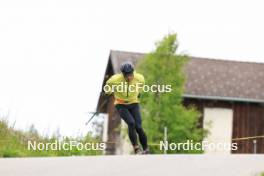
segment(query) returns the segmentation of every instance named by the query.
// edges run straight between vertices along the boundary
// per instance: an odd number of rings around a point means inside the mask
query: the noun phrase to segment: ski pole
[[[107,103],[110,96],[107,96],[107,97],[104,101],[100,106],[97,111],[93,113],[93,114],[90,118],[85,124],[86,125],[88,125],[91,120],[97,115],[99,114],[99,110]]]

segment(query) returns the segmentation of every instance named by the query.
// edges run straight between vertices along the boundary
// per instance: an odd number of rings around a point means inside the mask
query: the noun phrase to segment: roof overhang
[[[214,100],[229,101],[245,102],[258,103],[264,103],[264,100],[254,99],[245,98],[229,97],[212,96],[196,95],[186,94],[183,94],[183,97],[186,98],[202,99],[209,100]]]

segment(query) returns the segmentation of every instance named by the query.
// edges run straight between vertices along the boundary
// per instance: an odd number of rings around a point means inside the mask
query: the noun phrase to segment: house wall
[[[121,120],[114,106],[114,99],[112,96],[107,106],[108,118],[108,130],[107,128],[108,136],[107,143],[106,154],[116,154],[116,150],[119,146],[120,142],[120,126]]]
[[[204,108],[204,118],[203,123],[204,129],[209,130],[210,132],[204,140],[215,145],[225,146],[227,147],[216,148],[218,147],[212,148],[207,148],[205,149],[205,153],[213,153],[230,154],[231,152],[231,147],[230,149],[232,138],[232,134],[233,114],[233,110],[229,108]]]
[[[244,137],[257,136],[264,135],[264,108],[263,104],[242,102],[231,102],[225,101],[207,100],[186,98],[183,102],[186,107],[195,106],[201,114],[199,121],[198,127],[204,128],[204,108],[223,108],[232,109],[233,113],[232,132],[232,139]],[[113,100],[108,104],[107,112],[109,113],[108,120],[108,142],[106,152],[108,154],[122,154],[116,149],[123,145],[120,138],[121,134],[120,127],[121,120],[117,112],[114,107]],[[234,153],[254,153],[254,139],[249,139],[245,140],[234,141],[238,143],[238,150],[231,152]],[[264,153],[264,138],[256,139],[256,153]]]
[[[204,109],[209,107],[214,108],[229,108],[233,110],[232,139],[237,138],[264,135],[264,108],[263,104],[246,102],[233,102],[223,101],[209,100],[195,99],[187,98],[183,100],[186,107],[191,106],[195,106],[201,113],[201,117],[199,123],[199,127],[203,127],[204,113]],[[254,153],[254,146],[253,139],[249,139],[245,140],[234,141],[238,143],[238,150],[231,152],[234,153]],[[264,153],[264,138],[256,139],[256,149],[257,149],[256,153]]]
[[[199,121],[198,127],[204,128],[204,108],[225,108],[232,109],[233,113],[232,132],[232,139],[244,137],[259,136],[264,134],[264,108],[263,104],[242,102],[231,102],[225,101],[207,100],[186,98],[183,102],[186,107],[195,106],[201,114]],[[122,154],[116,149],[123,145],[120,138],[121,134],[120,127],[121,120],[113,104],[113,99],[108,104],[107,108],[108,116],[108,142],[106,152],[108,154]],[[254,153],[254,139],[249,139],[245,140],[234,141],[238,143],[238,150],[231,152],[234,153]],[[264,138],[256,139],[256,153],[264,153]]]

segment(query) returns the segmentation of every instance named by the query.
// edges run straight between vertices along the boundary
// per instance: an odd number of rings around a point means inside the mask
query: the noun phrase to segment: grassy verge
[[[60,138],[55,136],[51,137],[40,136],[36,129],[32,127],[27,131],[23,131],[15,129],[9,125],[7,120],[0,120],[0,157],[23,157],[46,156],[61,156],[94,155],[101,155],[103,150],[78,150],[77,147],[74,147],[70,150],[66,150],[62,149],[58,150],[54,150],[50,149],[46,150],[34,150],[28,149],[28,141],[36,141],[36,143],[53,143],[57,141],[61,143],[65,143],[71,141],[76,141],[82,143],[99,143],[99,137],[94,137],[89,133],[85,136],[76,138],[70,137],[66,137]]]

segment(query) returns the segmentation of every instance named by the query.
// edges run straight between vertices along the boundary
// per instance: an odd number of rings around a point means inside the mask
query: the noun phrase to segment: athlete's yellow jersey
[[[108,94],[114,94],[115,100],[114,104],[126,104],[139,103],[139,101],[138,96],[140,92],[142,92],[143,87],[145,83],[144,77],[142,74],[136,73],[134,70],[134,77],[132,81],[128,82],[125,79],[122,73],[116,74],[114,75],[108,79],[104,88],[105,93]]]

